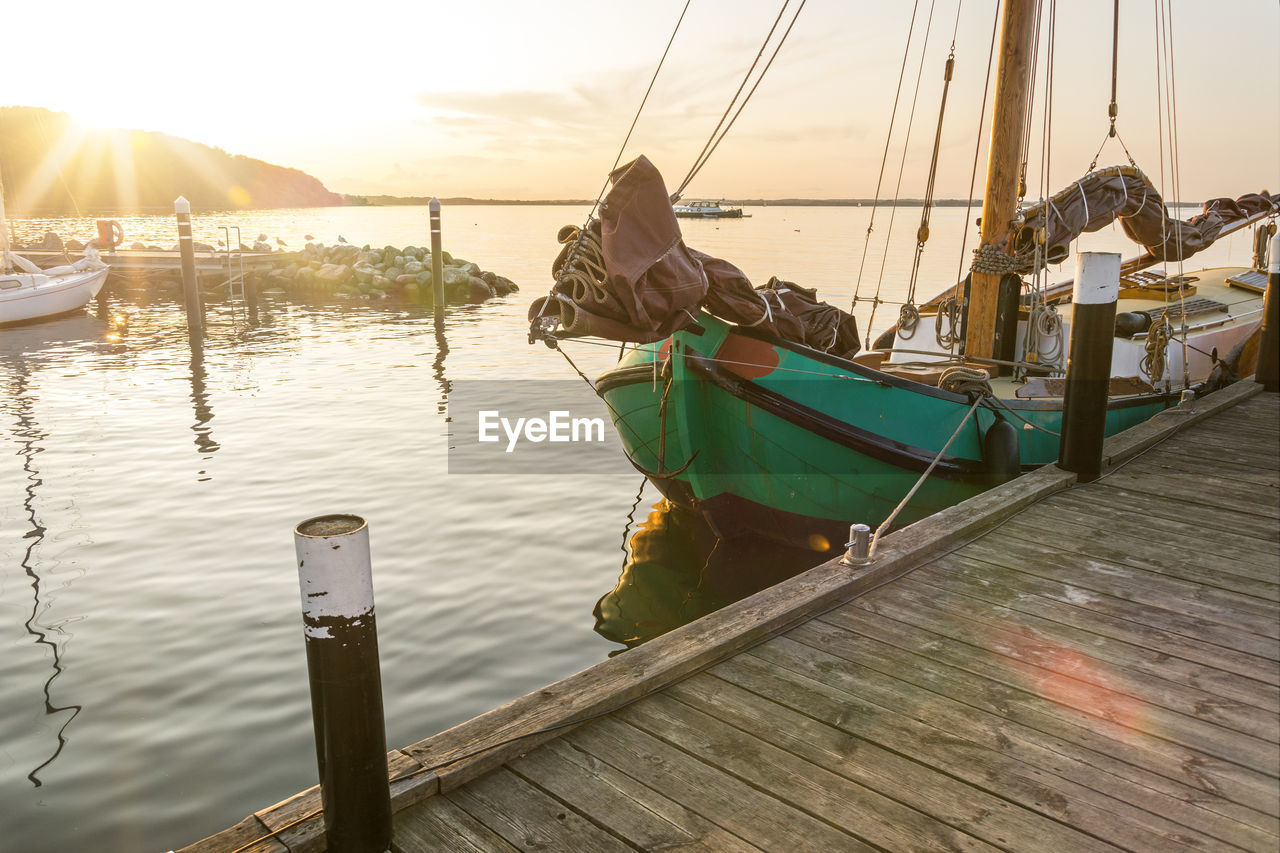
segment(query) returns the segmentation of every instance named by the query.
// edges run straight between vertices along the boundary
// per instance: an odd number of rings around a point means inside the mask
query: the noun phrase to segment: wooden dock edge
[[[575,727],[674,683],[793,626],[904,575],[936,555],[959,546],[1039,500],[1074,484],[1077,476],[1050,464],[885,536],[872,565],[853,569],[834,559],[686,625],[410,746],[387,753],[393,813],[439,793],[457,788]],[[318,853],[326,848],[318,785],[249,816],[234,826],[182,849],[177,853]],[[1233,406],[1262,391],[1259,384],[1247,379],[1185,405],[1174,407],[1105,441],[1104,469],[1126,461],[1187,426]]]

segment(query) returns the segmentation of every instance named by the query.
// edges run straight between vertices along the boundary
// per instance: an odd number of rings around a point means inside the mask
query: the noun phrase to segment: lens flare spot
[[[237,185],[232,187],[227,191],[228,198],[232,204],[241,207],[246,207],[250,205],[251,201],[250,193],[243,187]]]

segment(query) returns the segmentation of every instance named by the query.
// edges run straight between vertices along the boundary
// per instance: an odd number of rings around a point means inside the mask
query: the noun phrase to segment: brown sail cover
[[[637,343],[655,342],[693,323],[699,307],[732,323],[760,328],[779,337],[848,358],[857,352],[860,344],[854,317],[817,299],[816,291],[774,278],[757,289],[735,265],[685,246],[662,176],[643,155],[610,174],[613,185],[601,207],[601,216],[584,236],[577,228],[562,229],[560,238],[565,248],[552,266],[556,282],[550,295],[538,299],[530,306],[529,319],[535,323],[544,316],[559,317],[558,337],[589,335]]]
[[[1201,213],[1184,221],[1169,217],[1159,193],[1138,168],[1115,166],[1094,171],[1055,195],[1044,204],[1034,206],[1023,212],[1024,223],[1015,236],[1014,248],[1018,259],[1014,271],[1028,273],[1035,270],[1035,237],[1038,229],[1044,228],[1044,247],[1039,265],[1062,262],[1067,256],[1069,244],[1083,232],[1096,231],[1118,219],[1127,236],[1146,247],[1156,261],[1177,261],[1186,259],[1211,245],[1226,226],[1259,213],[1276,209],[1276,199],[1266,192],[1244,195],[1237,199],[1217,198],[1205,203]]]

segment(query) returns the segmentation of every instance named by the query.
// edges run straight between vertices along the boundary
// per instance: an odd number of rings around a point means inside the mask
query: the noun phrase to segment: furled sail
[[[1198,253],[1213,243],[1225,227],[1237,221],[1277,208],[1277,199],[1265,192],[1245,195],[1237,199],[1219,198],[1206,202],[1200,214],[1183,221],[1169,216],[1161,196],[1143,173],[1135,167],[1113,166],[1091,172],[1044,202],[1025,209],[1015,237],[1011,272],[1032,273],[1037,266],[1036,235],[1042,235],[1042,250],[1039,254],[1039,266],[1062,262],[1069,255],[1069,244],[1083,232],[1095,232],[1118,219],[1127,236],[1146,247],[1156,261],[1180,261]]]
[[[548,317],[557,321],[557,337],[594,336],[636,343],[652,343],[692,324],[700,307],[729,322],[761,328],[779,337],[848,358],[861,347],[854,317],[817,299],[816,291],[774,278],[757,289],[735,265],[685,246],[662,176],[648,159],[642,156],[611,173],[612,187],[602,204],[600,217],[585,230],[567,226],[558,235],[564,247],[551,268],[556,282],[550,294],[533,301],[528,315],[535,330]]]

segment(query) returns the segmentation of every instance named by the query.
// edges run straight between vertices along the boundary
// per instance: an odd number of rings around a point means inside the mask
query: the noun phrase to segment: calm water
[[[525,305],[545,288],[559,225],[583,222],[585,207],[458,207],[445,210],[445,248],[520,283],[522,293],[481,306],[450,309],[444,349],[430,320],[390,303],[270,303],[254,328],[235,304],[210,305],[207,343],[198,355],[188,346],[178,305],[166,294],[117,288],[84,315],[0,333],[0,836],[4,850],[164,850],[194,841],[316,782],[291,530],[298,520],[335,510],[363,514],[371,525],[389,746],[404,746],[582,668],[812,562],[803,554],[747,560],[739,547],[716,544],[694,521],[654,508],[659,496],[636,475],[470,476],[447,474],[445,401],[451,382],[574,378],[559,355],[526,343]],[[754,208],[746,221],[684,223],[688,243],[733,260],[759,284],[775,273],[845,305],[852,294],[870,209]],[[222,224],[239,224],[247,242],[262,232],[298,248],[309,234],[327,242],[423,244],[428,233],[425,208],[344,208],[196,217],[196,239],[215,244]],[[862,294],[873,292],[883,262],[883,298],[902,299],[919,209],[900,210],[887,258],[882,247],[890,215],[881,210],[863,274]],[[963,209],[940,209],[921,271],[921,300],[953,279],[960,264]],[[128,242],[176,242],[169,218],[123,218]],[[18,223],[20,239],[51,228],[84,241],[93,233],[88,219]],[[568,351],[590,376],[614,362],[614,349],[570,344]],[[1248,263],[1248,239],[1242,234],[1205,259]],[[1089,247],[1130,251],[1118,231],[1097,234]],[[892,304],[875,319],[878,332],[897,314]]]

